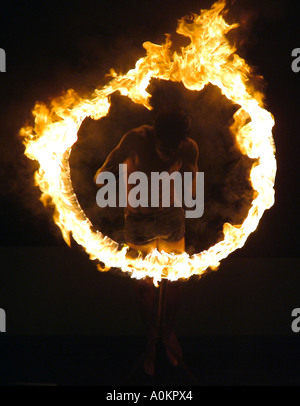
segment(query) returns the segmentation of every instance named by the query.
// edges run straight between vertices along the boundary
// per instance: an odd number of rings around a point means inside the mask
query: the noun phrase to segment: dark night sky
[[[168,2],[116,2],[83,2],[57,4],[52,2],[42,4],[33,1],[1,3],[1,47],[7,51],[7,72],[0,77],[1,95],[1,163],[2,174],[1,201],[5,232],[1,234],[1,246],[13,245],[60,244],[59,239],[55,238],[46,214],[41,206],[35,204],[38,194],[31,185],[32,167],[22,155],[23,148],[16,135],[19,129],[31,116],[30,112],[36,100],[48,101],[50,97],[56,96],[70,87],[88,94],[103,81],[104,74],[112,67],[120,71],[126,71],[133,66],[138,57],[144,54],[142,43],[147,40],[159,43],[163,40],[165,32],[174,32],[177,18],[211,4],[200,0],[173,3],[171,8]],[[245,44],[242,48],[245,58],[265,77],[267,109],[275,115],[276,125],[273,131],[277,149],[278,172],[276,182],[276,205],[264,215],[255,236],[250,236],[247,245],[239,255],[262,256],[296,256],[299,243],[298,230],[298,173],[297,156],[299,119],[297,100],[300,76],[291,71],[291,51],[298,46],[297,39],[299,33],[293,11],[288,3],[282,1],[260,2],[240,1],[231,8],[232,16],[251,15],[245,34]],[[12,223],[9,228],[8,221]]]
[[[175,31],[177,19],[184,15],[194,12],[211,5],[211,1],[202,0],[170,1],[85,1],[73,2],[44,1],[2,1],[0,7],[0,48],[5,49],[7,57],[7,72],[0,75],[0,126],[1,222],[0,247],[41,247],[41,257],[44,246],[65,247],[64,242],[53,224],[49,214],[38,201],[39,193],[33,186],[32,175],[35,167],[23,156],[23,147],[17,135],[20,128],[31,116],[31,110],[37,100],[47,101],[70,87],[84,94],[89,94],[104,81],[104,76],[111,67],[124,72],[133,67],[137,58],[144,55],[143,42],[147,40],[157,43],[164,41],[164,33]],[[300,46],[300,30],[296,12],[292,5],[297,3],[282,0],[254,1],[241,0],[232,3],[230,17],[242,18],[249,17],[248,24],[244,29],[245,41],[241,49],[243,56],[265,79],[266,107],[275,117],[276,125],[273,132],[277,150],[276,204],[263,217],[256,233],[250,236],[244,248],[232,255],[236,258],[295,258],[299,256],[299,178],[299,113],[300,75],[291,70],[291,51]],[[1,274],[5,284],[5,275]]]

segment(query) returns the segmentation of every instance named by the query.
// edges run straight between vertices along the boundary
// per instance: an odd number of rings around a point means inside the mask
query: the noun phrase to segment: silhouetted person
[[[109,155],[104,164],[97,172],[95,176],[95,182],[99,173],[107,171],[119,174],[119,164],[126,163],[128,177],[132,172],[140,171],[146,174],[149,181],[152,172],[161,172],[166,171],[170,174],[176,171],[183,173],[192,172],[193,180],[190,186],[194,197],[196,193],[196,178],[198,154],[198,148],[196,142],[189,137],[190,127],[190,121],[187,115],[180,111],[172,111],[158,115],[153,126],[145,125],[131,130],[125,134],[117,146]],[[148,207],[132,207],[128,204],[125,210],[125,240],[129,247],[147,254],[155,249],[169,253],[179,254],[185,252],[185,216],[183,207],[174,207],[174,188],[170,187],[170,207],[162,207],[161,200],[158,208],[151,207],[150,194]],[[137,296],[142,316],[146,326],[148,340],[144,360],[144,369],[149,375],[154,375],[154,367],[156,347],[158,336],[156,297],[156,289],[151,278],[148,277],[136,283]],[[180,282],[169,282],[168,286],[164,321],[161,339],[164,344],[168,358],[174,366],[178,365],[182,357],[182,351],[174,330],[174,325],[180,290]],[[135,185],[127,184],[127,194]]]

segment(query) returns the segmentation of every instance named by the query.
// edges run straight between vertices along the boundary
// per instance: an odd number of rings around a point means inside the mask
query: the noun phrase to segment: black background
[[[0,307],[5,309],[7,317],[7,334],[0,335],[8,346],[18,337],[82,337],[122,337],[134,337],[143,336],[143,330],[133,296],[133,281],[116,273],[101,274],[78,247],[67,248],[51,219],[51,215],[39,201],[39,192],[33,185],[33,173],[36,168],[23,154],[24,149],[17,132],[31,116],[31,111],[37,99],[46,102],[71,87],[83,95],[89,95],[97,87],[104,83],[104,76],[112,66],[118,72],[124,72],[133,67],[137,59],[144,55],[143,41],[162,43],[166,32],[174,32],[178,18],[211,5],[211,1],[98,1],[70,2],[2,1],[0,7],[0,47],[6,51],[6,72],[0,75],[1,220],[0,243],[1,258],[0,281]],[[292,50],[300,46],[299,24],[295,7],[296,2],[279,0],[259,2],[242,0],[230,3],[229,19],[245,22],[241,29],[239,46],[243,56],[265,79],[266,108],[274,115],[276,124],[273,131],[277,152],[276,201],[273,207],[265,213],[256,232],[250,236],[244,248],[231,255],[216,273],[209,274],[201,280],[190,280],[184,285],[183,299],[178,320],[178,332],[183,337],[196,337],[195,353],[205,337],[216,337],[230,345],[225,337],[288,337],[296,341],[298,337],[291,329],[291,311],[300,306],[299,246],[298,224],[299,220],[299,117],[298,94],[300,90],[300,75],[291,71]],[[113,341],[121,354],[127,353],[124,341]],[[24,370],[24,381],[29,373]],[[37,365],[37,374],[43,369]]]

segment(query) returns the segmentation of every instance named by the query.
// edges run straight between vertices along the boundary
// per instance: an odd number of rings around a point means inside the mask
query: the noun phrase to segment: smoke
[[[198,252],[208,248],[222,238],[222,229],[225,222],[236,224],[241,224],[249,209],[254,194],[248,180],[252,161],[241,154],[229,129],[233,121],[233,114],[239,108],[225,98],[216,87],[209,85],[201,92],[188,91],[182,84],[156,80],[152,80],[148,89],[151,95],[151,103],[154,111],[149,111],[143,107],[116,93],[111,96],[111,106],[108,116],[98,121],[86,119],[79,132],[78,140],[73,149],[70,160],[73,186],[82,207],[95,226],[105,234],[119,242],[123,242],[124,209],[114,208],[100,209],[96,204],[96,196],[97,188],[92,181],[97,170],[104,162],[107,156],[127,131],[143,124],[151,124],[155,113],[165,106],[184,108],[191,117],[191,137],[197,142],[199,149],[198,170],[204,172],[205,182],[205,205],[204,214],[200,219],[186,220],[186,246],[189,253]]]

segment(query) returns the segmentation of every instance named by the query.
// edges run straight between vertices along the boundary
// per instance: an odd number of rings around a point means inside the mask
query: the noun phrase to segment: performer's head
[[[189,135],[190,131],[190,119],[186,113],[181,110],[174,110],[161,113],[157,116],[154,122],[154,135],[156,147],[159,151],[164,157],[172,157],[178,150],[184,141]]]

